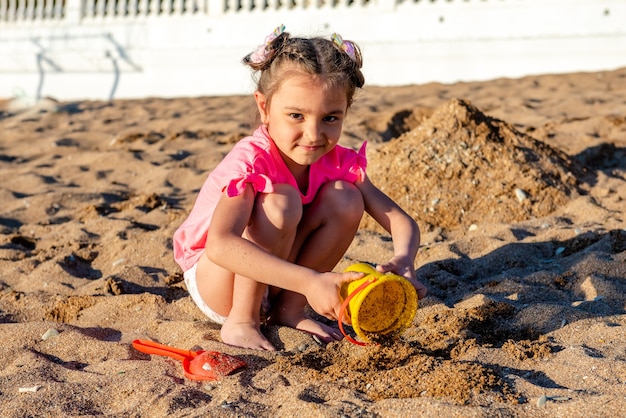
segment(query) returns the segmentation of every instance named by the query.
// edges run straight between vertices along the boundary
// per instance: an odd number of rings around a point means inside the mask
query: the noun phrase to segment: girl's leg
[[[364,210],[364,203],[361,193],[353,184],[337,180],[326,185],[321,189],[313,202],[305,208],[289,258],[293,262],[321,272],[331,271],[344,255],[357,232]],[[283,291],[273,309],[271,318],[273,322],[286,325],[318,335],[323,341],[328,342],[342,338],[338,329],[323,324],[313,320],[304,314],[304,310],[306,303],[304,296],[293,292]]]
[[[222,341],[228,344],[246,348],[274,350],[274,346],[260,333],[260,312],[267,285],[242,276],[236,275],[214,264],[206,257],[201,257],[197,267],[199,293],[210,308],[227,318],[221,329]],[[244,232],[243,237],[255,243],[269,252],[284,259],[288,258],[296,236],[298,225],[302,217],[302,207],[298,190],[286,185],[277,185],[273,194],[258,194],[249,226]]]

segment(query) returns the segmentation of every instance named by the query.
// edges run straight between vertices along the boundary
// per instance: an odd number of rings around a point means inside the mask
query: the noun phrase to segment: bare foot
[[[275,351],[275,347],[265,338],[261,332],[258,324],[254,322],[234,322],[228,318],[221,328],[221,335],[222,341],[226,344],[239,347],[253,349],[271,351]]]
[[[311,318],[303,312],[299,313],[300,314],[270,316],[272,324],[287,326],[315,335],[322,341],[326,343],[342,340],[343,336],[338,328],[326,325]]]
[[[335,341],[339,341],[344,338],[339,329],[322,323],[312,319],[306,316],[304,316],[298,323],[295,327],[297,329],[317,336],[321,340],[326,343],[329,343]]]

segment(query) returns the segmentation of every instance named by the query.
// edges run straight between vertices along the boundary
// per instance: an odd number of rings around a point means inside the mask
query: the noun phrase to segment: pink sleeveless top
[[[288,184],[298,189],[296,180],[287,167],[270,137],[265,127],[261,126],[251,136],[241,139],[210,174],[201,189],[194,205],[188,217],[174,234],[174,258],[184,271],[196,264],[204,249],[207,235],[213,213],[221,196],[225,192],[230,197],[240,195],[248,184],[252,185],[255,193],[273,193],[273,184]],[[329,181],[342,180],[352,183],[364,180],[367,163],[364,143],[358,152],[348,148],[338,145],[309,167],[309,186],[306,194],[301,194],[302,204],[306,205],[312,202],[321,187]]]

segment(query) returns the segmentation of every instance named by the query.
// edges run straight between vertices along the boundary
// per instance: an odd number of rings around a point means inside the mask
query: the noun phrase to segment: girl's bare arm
[[[378,266],[383,271],[392,271],[405,277],[411,281],[416,288],[420,299],[426,295],[426,288],[415,279],[414,261],[420,244],[420,233],[417,223],[395,202],[379,189],[366,177],[364,181],[357,184],[364,198],[365,210],[391,235],[394,249],[394,256],[386,263]]]

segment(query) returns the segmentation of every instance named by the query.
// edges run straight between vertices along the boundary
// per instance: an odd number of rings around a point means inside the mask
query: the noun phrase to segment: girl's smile
[[[301,146],[304,150],[310,153],[312,153],[321,148],[321,146]]]

